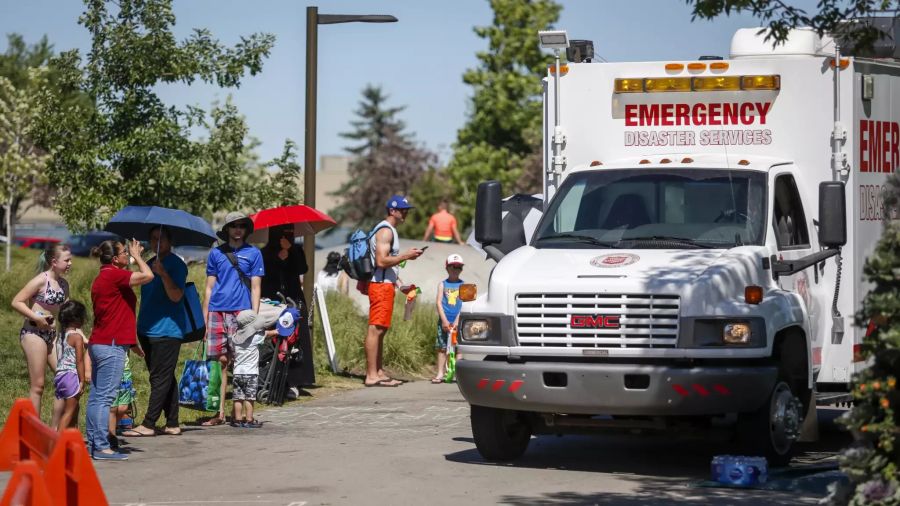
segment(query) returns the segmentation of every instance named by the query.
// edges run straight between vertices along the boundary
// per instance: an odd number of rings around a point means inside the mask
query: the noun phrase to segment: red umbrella
[[[259,230],[271,227],[287,225],[294,225],[295,236],[317,233],[336,225],[335,220],[319,210],[303,205],[294,205],[273,208],[262,210],[250,216],[255,230]]]

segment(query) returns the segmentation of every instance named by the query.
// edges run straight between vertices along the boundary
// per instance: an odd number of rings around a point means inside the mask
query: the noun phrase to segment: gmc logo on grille
[[[570,328],[601,328],[616,329],[620,328],[620,316],[614,315],[572,315],[570,318]]]

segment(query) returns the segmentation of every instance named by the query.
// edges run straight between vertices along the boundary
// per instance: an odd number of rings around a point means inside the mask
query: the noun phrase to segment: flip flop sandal
[[[133,429],[128,429],[122,432],[122,436],[128,438],[149,437],[155,437],[157,433],[145,434],[137,431]]]
[[[431,381],[432,384],[443,384],[444,380],[441,378],[432,378]]]
[[[201,426],[216,426],[221,425],[225,423],[225,419],[217,417],[210,418],[210,419],[201,423]]]
[[[366,387],[399,387],[401,383],[390,384],[390,380],[381,380],[371,384],[364,383],[365,388]]]

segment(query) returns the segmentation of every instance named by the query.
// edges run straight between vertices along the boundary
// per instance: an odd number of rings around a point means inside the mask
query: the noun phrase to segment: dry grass
[[[431,373],[424,370],[431,366],[435,359],[434,345],[435,341],[437,316],[431,304],[416,307],[410,320],[404,321],[404,297],[397,295],[391,328],[385,338],[384,359],[386,368],[394,375],[423,377]],[[361,313],[350,298],[330,291],[325,297],[339,365],[345,372],[355,375],[363,375],[365,370],[365,358],[363,344],[368,325],[366,315]],[[330,374],[330,363],[327,359],[324,332],[318,311],[315,318],[315,362],[317,375]]]

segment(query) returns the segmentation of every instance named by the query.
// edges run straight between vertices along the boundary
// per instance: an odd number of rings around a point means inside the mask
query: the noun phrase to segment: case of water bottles
[[[711,467],[712,480],[724,484],[737,486],[748,487],[765,483],[767,479],[767,462],[764,457],[719,455],[712,458]]]

